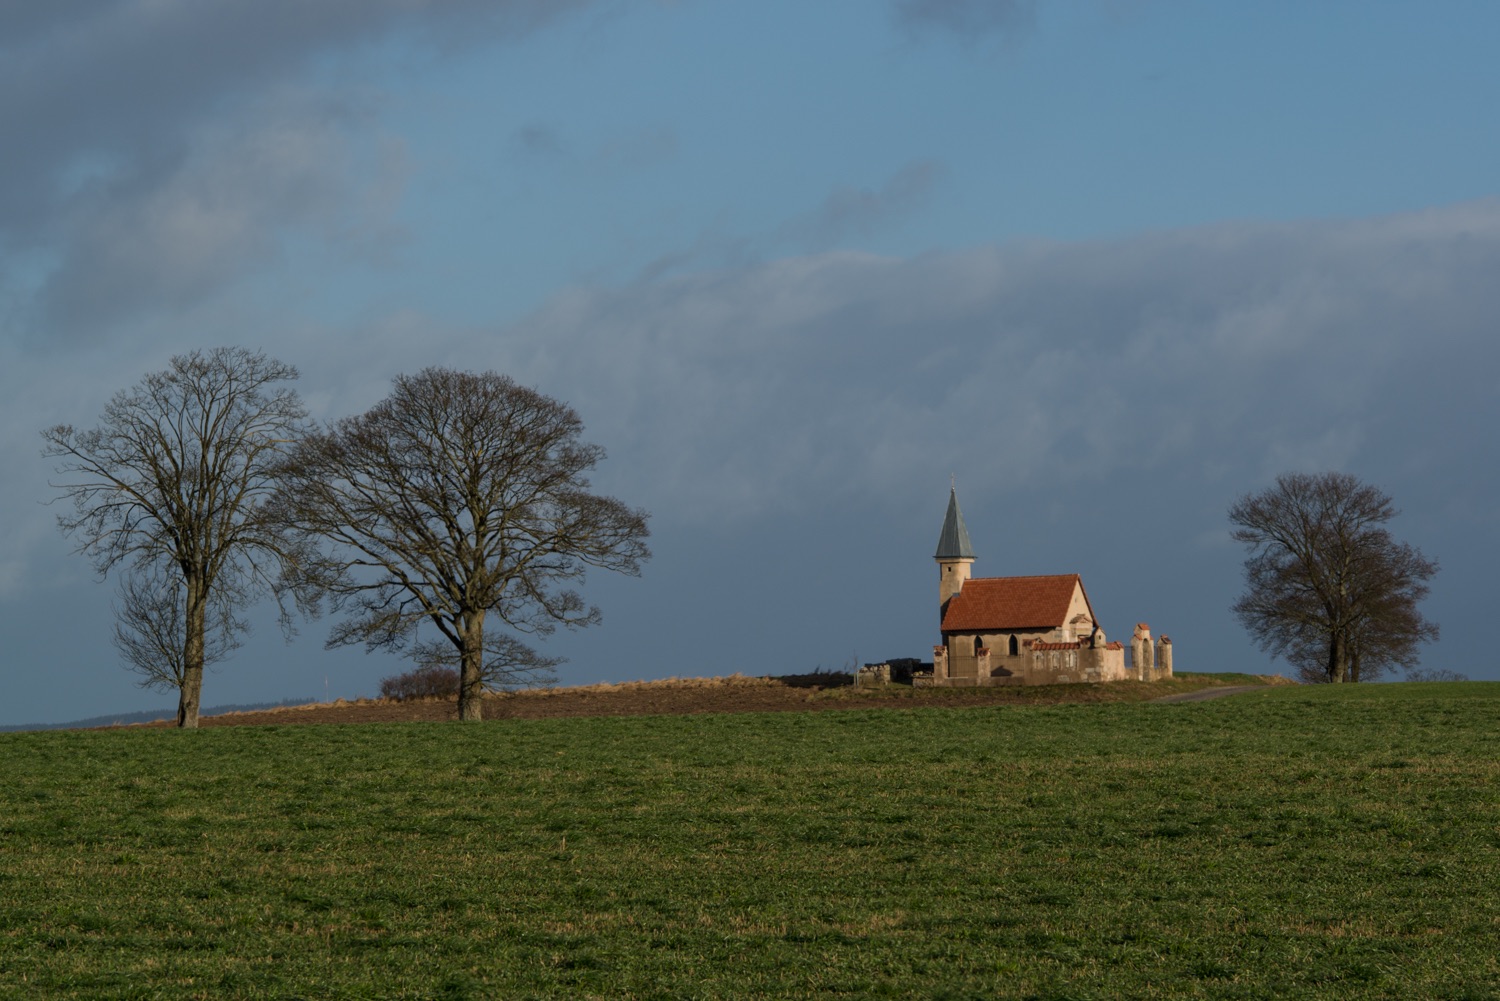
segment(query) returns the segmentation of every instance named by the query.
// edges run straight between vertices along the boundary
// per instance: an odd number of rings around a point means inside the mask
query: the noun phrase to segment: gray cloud
[[[534,346],[510,360],[537,381],[594,408],[637,457],[641,483],[683,509],[754,517],[772,510],[805,511],[839,498],[900,495],[912,481],[965,469],[971,489],[1004,493],[1029,484],[1102,482],[1121,470],[1190,468],[1198,479],[1241,477],[1247,484],[1289,468],[1347,468],[1404,454],[1416,462],[1460,461],[1464,445],[1427,436],[1426,427],[1471,426],[1470,408],[1494,397],[1471,358],[1493,357],[1487,317],[1500,313],[1500,294],[1489,277],[1500,264],[1500,203],[1482,202],[1364,222],[1214,226],[1107,242],[986,248],[901,261],[845,252],[781,260],[614,290],[573,292],[505,334],[506,343]]]
[[[532,122],[515,131],[510,140],[512,148],[521,155],[551,161],[564,158],[585,164],[596,171],[611,173],[635,170],[660,164],[676,155],[679,141],[674,130],[663,126],[650,126],[618,132],[608,136],[590,150],[575,156],[573,145],[566,140],[559,129],[548,123]]]
[[[623,133],[612,137],[601,146],[594,156],[596,165],[608,170],[631,170],[654,165],[666,161],[676,154],[678,147],[677,135],[672,129],[664,127],[649,127]]]
[[[946,168],[938,161],[927,159],[910,162],[898,170],[878,188],[862,188],[846,185],[834,188],[815,209],[796,215],[759,233],[748,235],[736,234],[717,228],[701,232],[691,245],[652,260],[640,270],[639,279],[648,283],[692,268],[743,268],[789,248],[800,250],[825,250],[852,239],[868,238],[883,227],[921,208],[944,174]]]
[[[957,469],[972,491],[998,495],[1052,485],[1101,483],[1126,470],[1186,470],[1200,482],[1256,482],[1288,468],[1386,466],[1399,473],[1467,468],[1491,446],[1479,431],[1500,416],[1491,321],[1500,313],[1500,202],[1492,200],[1364,221],[1216,225],[1109,241],[1021,244],[899,259],[844,251],[754,263],[613,289],[575,288],[503,331],[451,328],[412,311],[349,329],[282,327],[268,315],[246,316],[220,333],[270,351],[304,369],[304,393],[329,417],[371,404],[394,373],[433,364],[499,368],[577,404],[623,462],[631,492],[672,517],[744,519],[814,510],[842,498],[900,498]],[[148,352],[119,345],[86,370],[67,357],[41,362],[7,350],[0,461],[13,470],[34,468],[34,429],[55,420],[83,421],[136,371],[159,367],[173,346]],[[7,481],[3,507],[49,519],[31,504],[46,487],[18,476]],[[1455,509],[1490,511],[1481,499],[1454,496]],[[201,332],[187,323],[179,342],[201,343]],[[0,546],[0,560],[22,555]]]
[[[238,119],[233,129],[205,129],[193,137],[191,152],[149,181],[93,183],[77,192],[59,230],[68,249],[39,290],[41,327],[54,338],[69,342],[150,310],[181,310],[279,259],[288,226],[310,232],[331,245],[352,238],[358,253],[376,253],[378,244],[396,237],[389,221],[393,192],[404,177],[399,146],[389,144],[366,155],[357,133],[370,115],[359,110],[288,94]]]
[[[0,165],[0,251],[26,260],[29,273],[57,269],[54,289],[90,288],[96,301],[120,278],[121,229],[151,219],[164,226],[185,224],[184,199],[195,188],[200,210],[223,198],[226,214],[247,209],[242,239],[228,241],[240,248],[161,283],[189,290],[227,279],[231,270],[212,268],[212,261],[262,259],[279,226],[321,226],[329,211],[310,190],[243,196],[229,187],[246,179],[230,160],[236,130],[298,132],[308,140],[307,121],[267,122],[269,96],[294,89],[315,57],[358,54],[394,30],[425,37],[434,48],[482,44],[531,31],[591,0],[391,0],[230,0],[210,5],[119,1],[7,5],[0,24],[0,134],[10,138]],[[330,122],[321,139],[335,160],[349,157],[351,137]],[[324,94],[323,103],[369,104],[361,95]],[[103,198],[110,202],[112,219],[86,220]],[[193,231],[226,223],[202,217]],[[221,179],[209,170],[215,162],[229,168]],[[139,308],[147,302],[143,294],[121,305]],[[95,282],[89,270],[98,264],[106,269]],[[273,187],[290,179],[284,173],[266,183]],[[22,295],[12,276],[8,297]]]
[[[921,160],[906,164],[877,189],[841,187],[831,192],[814,212],[793,220],[782,228],[781,236],[818,248],[832,246],[852,237],[867,237],[882,224],[916,209],[924,202],[943,174],[943,165],[933,160]]]
[[[517,130],[512,139],[512,143],[517,150],[527,155],[556,156],[566,152],[566,146],[559,134],[553,127],[541,122],[532,122]]]
[[[1037,0],[894,0],[893,11],[898,26],[910,34],[921,35],[937,31],[948,32],[967,44],[984,36],[1020,36],[1029,33],[1036,26]]]

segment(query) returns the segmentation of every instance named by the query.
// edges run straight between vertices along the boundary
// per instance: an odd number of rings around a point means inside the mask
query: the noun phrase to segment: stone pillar
[[[933,662],[934,666],[933,677],[935,685],[945,685],[948,677],[948,664],[947,647],[940,645],[933,647]]]
[[[1156,663],[1160,678],[1164,680],[1173,678],[1173,652],[1171,639],[1164,634],[1159,640],[1156,646]]]
[[[990,677],[992,672],[989,647],[976,647],[976,686],[984,686]]]
[[[1155,681],[1154,660],[1154,649],[1148,624],[1138,623],[1132,638],[1132,649],[1133,671],[1138,681]]]

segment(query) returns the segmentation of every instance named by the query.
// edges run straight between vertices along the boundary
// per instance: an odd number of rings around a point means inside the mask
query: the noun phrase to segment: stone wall
[[[1156,681],[1172,678],[1172,645],[1167,636],[1153,642],[1148,625],[1139,623],[1131,640],[1131,660],[1127,665],[1125,647],[1120,642],[1105,642],[1103,632],[1095,629],[1086,636],[1079,621],[1047,632],[1029,632],[997,634],[959,634],[950,636],[948,645],[935,646],[932,685],[954,687],[1064,684],[1080,682],[1095,683],[1129,680]],[[1018,654],[1009,654],[1011,636],[1015,635]]]
[[[1128,680],[1129,676],[1124,661],[1124,648],[1119,644],[1091,645],[1086,641],[1078,641],[1072,644],[1048,643],[1034,643],[1029,653],[1031,661],[1026,677],[1026,684],[1098,683]]]
[[[962,673],[955,675],[950,670],[952,665],[945,646],[935,646],[932,685],[952,687],[994,687],[1020,685],[1047,685],[1084,682],[1095,683],[1130,680],[1132,676],[1126,665],[1124,648],[1120,643],[1095,644],[1082,640],[1069,643],[1052,643],[1031,640],[1019,656],[998,656],[987,648],[982,648],[979,657],[956,658]]]

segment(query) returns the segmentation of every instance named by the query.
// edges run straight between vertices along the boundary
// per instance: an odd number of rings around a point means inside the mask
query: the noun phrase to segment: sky
[[[175,696],[140,690],[111,645],[113,590],[59,532],[39,431],[56,423],[93,427],[109,397],[191,349],[244,345],[298,367],[300,394],[320,421],[362,412],[384,397],[394,376],[432,365],[501,372],[573,405],[606,453],[594,486],[651,513],[653,557],[639,579],[591,575],[584,593],[604,611],[600,625],[544,639],[565,683],[825,669],[929,652],[938,638],[935,546],[954,479],[983,576],[1080,572],[1106,634],[1123,640],[1137,621],[1173,638],[1178,670],[1281,672],[1232,617],[1245,555],[1229,538],[1228,507],[1287,471],[1348,471],[1389,492],[1402,512],[1389,527],[1442,565],[1423,610],[1442,627],[1423,664],[1500,681],[1484,632],[1500,533],[1500,136],[1492,116],[1500,90],[1500,5],[1480,1],[1209,4],[1173,0],[237,0],[59,0],[0,8],[0,726],[175,706]],[[371,695],[406,663],[360,649],[324,650],[330,621],[303,622],[289,641],[262,607],[249,643],[205,680],[204,705]]]

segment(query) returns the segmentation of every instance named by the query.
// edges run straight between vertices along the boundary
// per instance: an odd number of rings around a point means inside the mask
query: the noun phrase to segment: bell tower
[[[956,497],[956,484],[950,489],[950,498],[935,556],[940,572],[940,608],[946,606],[948,600],[958,593],[964,582],[969,579],[972,565],[975,559],[970,539]]]

